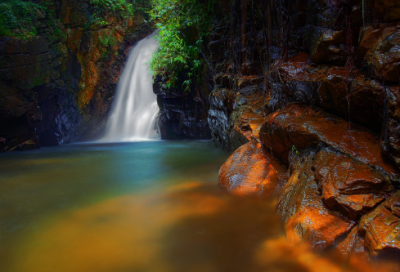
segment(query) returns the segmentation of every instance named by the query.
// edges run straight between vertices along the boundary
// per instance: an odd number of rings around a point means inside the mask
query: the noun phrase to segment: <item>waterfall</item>
[[[115,97],[111,109],[111,113],[108,119],[104,137],[99,141],[110,142],[141,141],[155,139],[157,138],[157,133],[155,127],[155,121],[159,111],[156,100],[157,98],[153,91],[152,76],[149,70],[149,65],[153,52],[157,49],[158,45],[154,38],[157,33],[155,32],[139,42],[131,51],[118,83]]]

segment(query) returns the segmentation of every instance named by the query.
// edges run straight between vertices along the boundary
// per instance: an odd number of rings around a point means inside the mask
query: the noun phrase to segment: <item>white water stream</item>
[[[135,141],[152,140],[157,138],[157,132],[155,126],[155,121],[159,111],[156,100],[157,98],[153,91],[152,76],[149,70],[149,65],[153,52],[157,49],[158,45],[154,37],[157,33],[155,32],[139,42],[131,51],[117,86],[116,94],[111,109],[111,113],[108,120],[104,137],[99,141],[108,142],[120,142]]]

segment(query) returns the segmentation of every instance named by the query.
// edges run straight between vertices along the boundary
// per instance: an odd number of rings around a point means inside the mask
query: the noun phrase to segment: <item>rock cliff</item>
[[[37,31],[36,35],[27,38],[15,37],[0,37],[0,152],[35,148],[40,146],[57,145],[91,137],[100,132],[105,125],[108,113],[116,87],[117,81],[133,44],[153,31],[141,16],[120,16],[110,13],[101,17],[101,22],[92,22],[96,15],[89,1],[63,0],[50,1],[47,12],[36,10],[39,15],[35,17],[32,23]]]
[[[277,209],[289,239],[295,242],[304,241],[317,250],[336,248],[344,255],[357,254],[367,259],[378,257],[400,258],[400,224],[398,217],[400,170],[399,82],[400,78],[400,1],[353,0],[297,0],[293,1],[274,1],[254,7],[246,1],[236,1],[231,11],[235,19],[217,21],[208,46],[214,71],[215,86],[209,97],[210,107],[208,118],[214,141],[223,148],[237,149],[221,168],[219,182],[222,187],[235,194],[268,197],[278,193]],[[255,10],[266,15],[258,18]]]

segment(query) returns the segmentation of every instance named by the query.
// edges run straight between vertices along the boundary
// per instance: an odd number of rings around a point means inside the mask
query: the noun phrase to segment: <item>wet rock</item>
[[[234,84],[234,77],[230,74],[220,73],[215,76],[215,81],[218,87],[223,88],[228,88],[232,89]]]
[[[183,77],[177,84],[178,88],[172,88],[168,89],[164,83],[164,79],[159,75],[154,81],[153,88],[154,93],[157,95],[157,102],[160,109],[158,124],[161,139],[211,139],[211,133],[207,119],[207,112],[209,107],[208,100],[208,85],[199,88],[196,86],[191,86],[191,91],[184,91],[182,87]]]
[[[400,255],[400,192],[397,192],[376,209],[370,213],[363,216],[360,222],[360,228],[359,232],[363,235],[365,235],[365,244],[372,256],[380,256],[384,257],[387,255],[392,255],[398,259]]]
[[[13,147],[6,151],[12,152],[10,151],[20,151],[29,150],[37,148],[37,143],[31,140],[27,140],[27,141],[21,143],[16,146]]]
[[[287,165],[289,152],[294,146],[299,150],[312,146],[316,146],[321,142],[386,174],[390,176],[392,180],[398,180],[399,176],[399,170],[381,151],[379,139],[372,132],[356,127],[352,127],[350,131],[349,123],[342,119],[327,113],[318,108],[299,105],[291,105],[283,109],[270,114],[266,119],[266,123],[262,126],[260,133],[260,138],[264,146],[271,149],[274,155]]]
[[[278,161],[257,142],[252,141],[238,148],[224,164],[219,171],[219,184],[225,189],[233,194],[242,195],[257,195],[272,196],[277,194],[282,188],[287,180],[286,175],[287,169]]]
[[[360,40],[358,49],[358,53],[361,58],[364,59],[365,55],[367,54],[369,50],[373,49],[379,42],[383,31],[383,28],[375,28],[372,26],[367,26],[360,29]]]
[[[311,49],[311,57],[314,62],[320,64],[325,64],[344,65],[347,59],[347,55],[345,46],[346,42],[346,36],[344,31],[335,31],[328,29],[321,29],[316,35],[316,41]]]
[[[361,257],[368,260],[370,258],[369,257],[365,249],[365,241],[364,237],[358,235],[358,230],[359,232],[358,225],[351,230],[351,231],[344,240],[340,242],[337,246],[337,248],[341,254],[347,256],[351,258],[356,256]]]
[[[329,149],[325,149],[318,152],[313,164],[313,168],[315,172],[315,178],[319,186],[324,203],[331,209],[339,211],[348,217],[355,220],[371,210],[384,200],[394,191],[394,189],[388,177],[366,165],[347,156]]]
[[[208,121],[212,134],[213,139],[216,144],[221,146],[226,149],[229,149],[229,135],[231,128],[230,119],[231,113],[233,110],[233,105],[235,98],[236,94],[232,90],[223,88],[221,89],[214,89],[210,95],[209,94],[210,109],[208,113]]]
[[[370,31],[366,31],[364,35],[363,41],[367,39],[375,40],[374,45],[366,54],[365,59],[368,65],[372,72],[377,78],[387,81],[399,82],[400,80],[400,27],[392,26],[380,30]]]
[[[340,238],[351,230],[354,225],[353,222],[326,208],[318,192],[318,186],[314,179],[314,175],[312,171],[313,159],[315,155],[314,151],[307,150],[299,153],[294,151],[291,156],[290,170],[291,174],[289,180],[283,190],[279,199],[277,211],[283,220],[287,237],[294,242],[306,241],[315,249],[323,249],[334,245]]]
[[[385,100],[387,104],[387,109],[385,123],[382,140],[382,148],[388,156],[392,157],[396,164],[400,169],[400,87],[387,87]]]
[[[210,109],[208,119],[214,140],[217,144],[227,149],[234,150],[250,140],[251,138],[258,139],[257,135],[260,127],[264,122],[264,117],[266,114],[264,106],[265,102],[265,95],[262,82],[257,85],[246,85],[252,82],[261,82],[259,77],[245,77],[237,79],[239,91],[236,92],[230,89],[214,89],[209,97],[210,103]]]
[[[270,111],[274,111],[284,107],[291,102],[297,102],[305,104],[318,106],[345,119],[361,124],[379,133],[382,128],[382,118],[384,110],[384,89],[378,81],[366,79],[359,71],[350,73],[349,69],[338,67],[313,67],[310,63],[310,59],[307,54],[302,53],[277,66],[271,72],[268,79],[269,87],[267,91],[267,107]]]

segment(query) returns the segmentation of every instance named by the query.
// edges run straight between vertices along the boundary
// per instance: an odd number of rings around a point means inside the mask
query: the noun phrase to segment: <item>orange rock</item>
[[[262,144],[252,141],[238,148],[225,163],[221,168],[219,172],[219,184],[228,191],[238,195],[274,195],[282,188],[286,180],[286,168],[282,165],[268,152],[260,145]]]
[[[314,160],[313,169],[315,169],[315,177],[321,191],[324,203],[330,208],[341,212],[345,215],[352,219],[356,219],[367,212],[371,210],[384,200],[385,200],[387,195],[394,191],[394,189],[388,177],[364,164],[344,155],[328,149],[326,149],[319,152]]]
[[[358,71],[351,73],[348,68],[342,67],[313,66],[310,59],[307,54],[303,53],[291,58],[286,62],[278,65],[270,73],[268,79],[269,88],[267,89],[266,106],[272,112],[287,106],[288,103],[295,102],[310,105],[318,106],[329,112],[367,127],[377,132],[381,132],[384,108],[384,89],[378,81],[374,80],[366,79],[364,75]]]
[[[332,212],[325,207],[318,193],[318,186],[314,179],[313,171],[311,170],[315,153],[311,151],[305,151],[300,154],[292,154],[291,159],[291,175],[279,199],[277,210],[285,225],[286,236],[295,243],[303,240],[310,243],[311,247],[318,249],[324,249],[334,244],[340,237],[349,232],[355,223]]]
[[[396,258],[400,258],[400,191],[398,191],[371,213],[363,216],[360,222],[360,233],[365,235],[365,241],[370,253],[374,256],[384,256],[387,254],[393,254]]]
[[[358,128],[352,128],[349,132],[349,122],[314,107],[309,107],[298,105],[291,105],[283,109],[270,114],[266,119],[266,123],[262,127],[260,133],[260,138],[263,145],[272,150],[274,155],[281,159],[287,166],[289,152],[294,146],[300,150],[312,146],[316,146],[322,142],[347,155],[365,163],[372,167],[389,175],[394,181],[399,178],[399,170],[387,158],[381,151],[379,139],[369,131]]]
[[[360,30],[360,36],[361,38],[359,44],[358,53],[360,57],[364,58],[368,51],[374,48],[379,41],[382,34],[383,29],[381,28],[373,28],[372,26],[368,26],[363,28]]]

